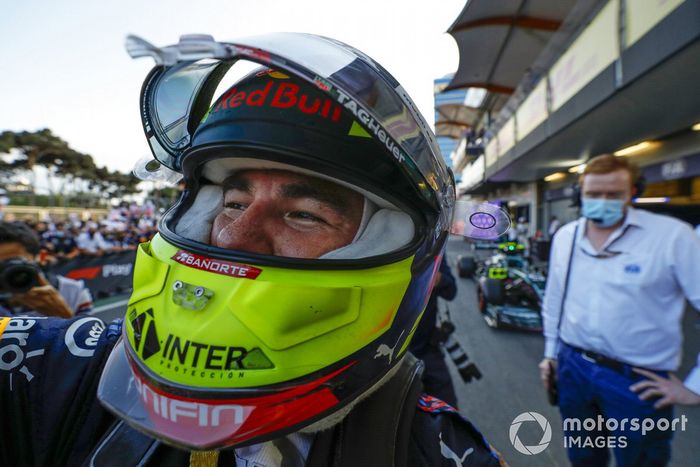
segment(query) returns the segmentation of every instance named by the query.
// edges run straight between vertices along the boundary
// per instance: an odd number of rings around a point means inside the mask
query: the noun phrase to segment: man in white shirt
[[[548,235],[550,240],[552,239],[557,231],[561,226],[561,222],[555,214],[551,219],[548,229]]]
[[[112,247],[108,243],[96,227],[89,226],[87,230],[81,233],[76,239],[77,245],[83,255],[99,256]]]
[[[620,424],[622,419],[673,419],[673,404],[700,404],[700,361],[683,382],[668,372],[678,370],[682,342],[681,323],[686,298],[700,310],[700,241],[690,226],[676,219],[635,209],[630,206],[639,171],[625,159],[604,154],[591,160],[581,178],[582,212],[583,217],[560,228],[553,241],[548,282],[543,305],[545,357],[539,366],[543,383],[549,389],[552,369],[556,368],[560,410],[563,419],[614,419]],[[565,436],[624,438],[624,445],[613,446],[617,466],[666,465],[670,457],[670,443],[673,431],[656,429],[645,433],[610,423],[595,432],[569,429],[564,422]],[[573,465],[607,465],[609,454],[607,447],[596,446],[586,447],[585,443],[577,448],[567,444],[569,458]]]

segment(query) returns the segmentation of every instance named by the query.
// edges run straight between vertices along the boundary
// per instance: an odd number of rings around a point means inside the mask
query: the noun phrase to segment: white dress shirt
[[[110,246],[99,232],[95,232],[92,236],[87,232],[81,232],[75,239],[77,245],[81,250],[85,250],[91,253],[95,253],[99,251],[109,250]]]
[[[696,309],[700,309],[700,240],[690,225],[673,218],[629,207],[623,225],[612,233],[599,252],[595,250],[585,235],[586,218],[581,218],[560,228],[554,238],[551,251],[549,271],[542,311],[543,315],[546,358],[556,358],[559,333],[563,341],[574,346],[600,353],[614,359],[645,368],[676,371],[680,363],[682,338],[681,324],[686,298]],[[557,329],[574,231],[577,224],[578,228],[561,328]],[[698,363],[684,382],[687,387],[700,395],[700,357]]]

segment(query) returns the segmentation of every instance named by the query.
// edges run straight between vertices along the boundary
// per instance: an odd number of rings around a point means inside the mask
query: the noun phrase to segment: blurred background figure
[[[46,233],[42,239],[42,248],[46,249],[47,262],[54,262],[63,259],[72,259],[79,255],[80,251],[68,225],[62,222],[55,223],[55,227]]]
[[[5,195],[7,194],[6,190],[0,188],[0,221],[4,220],[5,213],[4,212],[4,206],[8,205],[9,203],[9,198]]]
[[[529,224],[526,218],[522,216],[518,218],[515,228],[516,241],[524,246],[529,249]]]
[[[105,240],[96,223],[90,222],[87,226],[87,230],[80,233],[76,239],[77,246],[82,254],[87,255],[93,255],[98,256],[111,249],[111,245]]]
[[[561,226],[561,222],[557,216],[553,215],[549,224],[547,232],[548,236],[548,239],[551,240],[554,236],[557,231]]]
[[[22,223],[0,222],[0,316],[10,316],[20,314],[39,314],[69,318],[79,313],[84,313],[92,310],[92,299],[89,291],[82,282],[55,275],[45,275],[41,270],[38,260],[41,249],[39,238],[28,226]]]
[[[442,400],[453,407],[457,408],[457,399],[454,388],[441,346],[441,339],[436,335],[440,332],[437,327],[438,309],[438,299],[442,298],[449,301],[453,300],[457,293],[456,281],[445,258],[443,257],[439,270],[436,274],[435,285],[420,323],[408,348],[414,355],[425,363],[425,369],[423,375],[424,392]]]

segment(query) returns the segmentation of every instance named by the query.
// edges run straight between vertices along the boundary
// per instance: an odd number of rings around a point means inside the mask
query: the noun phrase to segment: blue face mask
[[[598,225],[604,228],[613,226],[623,218],[625,202],[624,200],[610,199],[604,199],[582,198],[582,215],[587,218],[592,220]]]

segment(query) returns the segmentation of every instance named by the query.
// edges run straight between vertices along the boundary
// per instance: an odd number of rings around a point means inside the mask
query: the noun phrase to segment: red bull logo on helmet
[[[290,109],[295,110],[302,114],[316,115],[321,118],[336,122],[340,121],[342,108],[329,97],[324,97],[317,94],[310,94],[297,84],[286,80],[287,76],[279,72],[271,71],[265,74],[271,79],[261,79],[252,86],[250,82],[240,87],[236,86],[225,92],[211,112],[211,113],[242,107],[268,107],[280,109]]]

